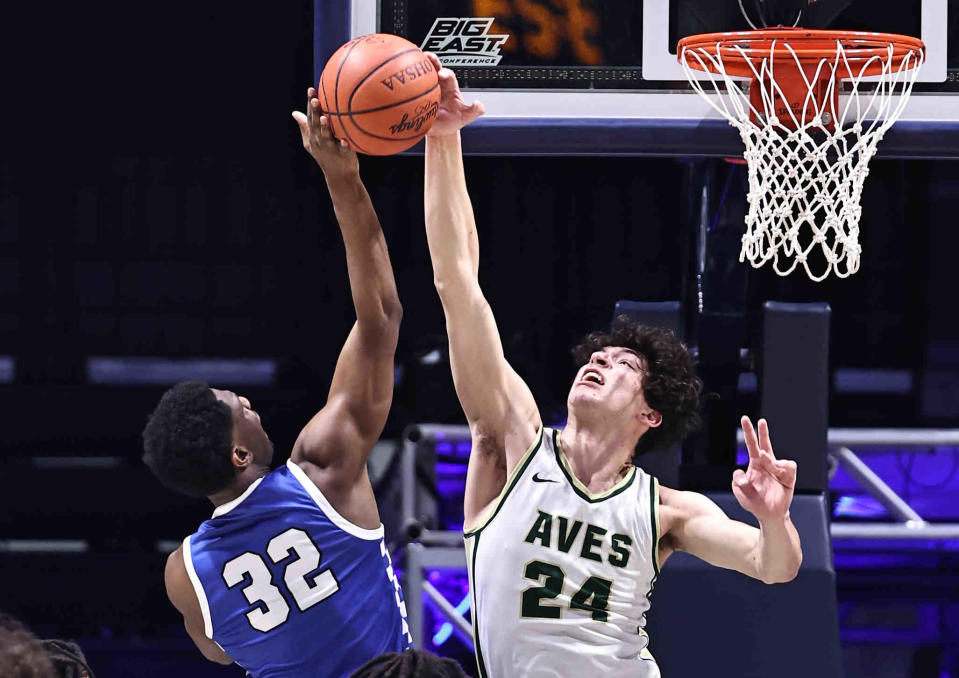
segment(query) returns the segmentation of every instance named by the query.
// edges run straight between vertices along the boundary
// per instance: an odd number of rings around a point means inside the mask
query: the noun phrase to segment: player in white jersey
[[[660,568],[673,551],[684,550],[714,565],[735,570],[770,584],[794,579],[802,558],[799,537],[788,516],[797,464],[774,458],[766,421],[760,420],[757,435],[747,417],[742,422],[750,459],[748,470],[733,473],[732,490],[741,505],[759,519],[760,529],[730,519],[704,495],[668,489],[630,463],[635,452],[676,442],[697,424],[700,382],[695,376],[690,355],[671,332],[618,320],[609,332],[590,334],[575,351],[580,367],[568,397],[568,424],[561,432],[545,428],[530,390],[506,362],[493,315],[478,283],[478,239],[464,175],[459,130],[484,112],[480,103],[465,104],[453,73],[432,56],[443,92],[437,119],[427,136],[425,202],[427,235],[436,285],[446,316],[454,383],[471,429],[473,448],[468,467],[464,512],[479,674],[495,678],[581,676],[657,678],[660,672],[648,649],[644,626],[649,594]]]

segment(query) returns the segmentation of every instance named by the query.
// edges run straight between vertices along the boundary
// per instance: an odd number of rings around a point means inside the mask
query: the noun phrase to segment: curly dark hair
[[[431,653],[412,649],[398,653],[394,652],[380,655],[372,659],[351,674],[351,678],[467,678],[466,674],[455,660],[446,658],[441,658]]]
[[[635,351],[645,358],[646,366],[643,382],[644,395],[648,404],[663,416],[659,427],[649,429],[640,439],[635,450],[636,455],[655,449],[668,447],[680,441],[701,424],[699,405],[703,383],[695,374],[693,360],[686,348],[670,329],[645,326],[633,320],[627,315],[616,316],[608,331],[596,331],[589,334],[572,351],[578,368],[587,363],[593,353],[606,347],[625,347]]]
[[[224,488],[233,480],[235,473],[230,457],[232,449],[232,416],[228,406],[217,399],[206,383],[201,381],[180,382],[165,392],[149,418],[143,432],[144,455],[143,460],[162,484],[178,492],[197,497],[208,496]]]

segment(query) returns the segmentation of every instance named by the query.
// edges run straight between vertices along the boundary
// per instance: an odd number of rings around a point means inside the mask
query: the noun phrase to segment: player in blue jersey
[[[402,314],[383,233],[358,171],[358,157],[334,139],[310,87],[306,113],[294,112],[304,146],[322,168],[344,240],[356,321],[339,356],[326,405],[307,423],[296,441],[289,462],[271,472],[273,447],[248,399],[229,391],[211,389],[203,382],[179,383],[164,394],[144,429],[144,461],[163,484],[188,495],[209,497],[216,510],[168,559],[164,578],[170,600],[183,615],[187,632],[207,659],[224,664],[235,662],[257,678],[347,676],[376,655],[406,650],[411,644],[403,598],[384,543],[383,530],[366,468],[367,456],[384,428],[392,397],[394,356]]]

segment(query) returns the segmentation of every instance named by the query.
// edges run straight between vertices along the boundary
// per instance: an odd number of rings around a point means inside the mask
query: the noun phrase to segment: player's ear
[[[641,413],[640,418],[648,427],[653,428],[659,427],[662,423],[662,415],[657,411],[651,409]]]
[[[251,451],[244,447],[235,445],[232,449],[231,456],[231,462],[237,470],[242,471],[246,469],[253,461],[253,455]]]

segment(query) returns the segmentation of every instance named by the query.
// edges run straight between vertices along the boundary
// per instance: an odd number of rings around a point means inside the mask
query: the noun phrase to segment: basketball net
[[[869,164],[884,134],[902,114],[923,59],[922,45],[902,51],[902,46],[890,42],[887,49],[862,50],[837,31],[834,38],[816,43],[817,50],[803,49],[801,36],[766,39],[758,49],[753,41],[724,38],[711,43],[680,44],[680,60],[694,89],[737,129],[745,145],[744,157],[748,167],[748,208],[740,258],[757,268],[771,261],[775,272],[783,277],[801,265],[812,280],[821,281],[832,272],[842,279],[856,272],[860,264],[859,224],[861,215],[860,199]],[[700,81],[693,70],[709,73],[709,79]],[[756,31],[769,37],[784,31]],[[839,80],[848,82],[847,91],[840,92]]]

